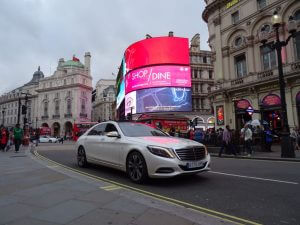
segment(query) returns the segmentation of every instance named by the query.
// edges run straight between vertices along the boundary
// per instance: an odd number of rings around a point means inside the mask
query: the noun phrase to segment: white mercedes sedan
[[[84,133],[76,142],[77,162],[79,167],[85,167],[90,163],[94,163],[118,169],[126,172],[131,180],[136,183],[141,183],[149,177],[156,178],[172,177],[182,174],[192,174],[210,170],[210,156],[206,148],[203,144],[187,139],[179,138],[175,138],[168,135],[159,130],[144,124],[132,122],[120,122],[110,121],[97,124]]]

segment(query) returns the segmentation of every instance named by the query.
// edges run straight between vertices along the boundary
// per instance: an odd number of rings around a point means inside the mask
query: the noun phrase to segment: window
[[[59,93],[56,93],[55,95],[55,99],[56,97],[58,100],[59,96]]]
[[[71,84],[74,84],[74,78],[71,78]]]
[[[106,127],[106,124],[100,124],[98,125],[91,130],[88,134],[89,136],[93,135],[93,136],[97,135],[101,136],[104,135],[104,131]]]
[[[68,99],[67,102],[67,114],[71,114],[72,104],[72,103],[71,99]]]
[[[207,63],[207,57],[205,55],[203,58],[203,63]]]
[[[239,20],[239,11],[236,11],[236,12],[232,14],[232,22],[233,24],[237,24]]]
[[[269,70],[275,67],[276,65],[276,55],[275,50],[272,50],[267,44],[266,46],[262,46],[260,47],[262,63],[262,69],[265,70]]]
[[[52,86],[52,82],[51,81],[49,85],[50,85],[51,88]]]
[[[105,132],[106,133],[114,131],[117,131],[118,132],[117,128],[112,124],[108,123],[106,127]]]
[[[194,78],[197,78],[197,70],[193,70]]]
[[[295,50],[296,60],[300,60],[300,34],[297,34],[295,38],[294,39]],[[296,11],[295,16],[294,14],[294,18],[299,24],[300,18],[300,10]]]
[[[257,0],[257,5],[258,9],[262,9],[262,8],[266,7],[266,0]]]
[[[209,79],[213,79],[213,71],[211,70],[209,70]]]
[[[85,99],[81,99],[81,113],[85,113],[86,109],[86,108],[85,105],[86,107],[85,103]]]
[[[67,97],[71,97],[71,91],[68,91],[67,93]]]
[[[59,115],[60,114],[59,111],[59,102],[57,99],[55,102],[55,115]]]
[[[47,116],[48,114],[48,102],[44,102],[44,116]]]
[[[68,84],[67,83],[66,79],[64,79],[64,85]]]
[[[245,54],[240,55],[235,57],[235,62],[236,74],[238,78],[246,75],[247,74],[246,63],[246,59]]]

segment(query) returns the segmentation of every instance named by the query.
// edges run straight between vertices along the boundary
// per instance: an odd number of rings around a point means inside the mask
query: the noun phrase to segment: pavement
[[[222,154],[222,157],[227,158],[247,159],[263,160],[282,161],[291,161],[300,162],[300,150],[295,150],[295,158],[282,158],[281,155],[281,146],[277,144],[275,145],[273,145],[271,149],[273,151],[271,152],[256,151],[255,149],[257,149],[254,146],[253,150],[254,148],[253,154],[250,156],[249,157],[246,153],[242,153],[236,155],[238,156],[235,156],[231,154]],[[218,157],[218,153],[220,149],[220,147],[210,146],[208,146],[208,152],[214,157]],[[223,153],[225,151],[224,149]]]
[[[177,205],[154,198],[129,190],[120,189],[110,183],[91,178],[51,163],[33,155],[28,147],[22,147],[21,152],[15,153],[12,148],[9,152],[0,152],[0,225],[54,225],[63,224],[82,225],[107,224],[112,225],[116,224],[141,225],[163,225],[167,224],[178,225],[188,225],[205,224],[224,225],[233,223],[229,221]]]

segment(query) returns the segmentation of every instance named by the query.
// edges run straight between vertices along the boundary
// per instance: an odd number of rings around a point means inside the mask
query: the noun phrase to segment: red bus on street
[[[78,138],[85,132],[90,128],[95,125],[99,123],[97,122],[80,122],[78,123],[74,123],[73,127],[72,136],[73,140],[76,141],[77,141]]]

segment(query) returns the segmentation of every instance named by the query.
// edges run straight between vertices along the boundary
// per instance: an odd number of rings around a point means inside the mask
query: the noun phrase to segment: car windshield
[[[121,123],[118,123],[122,131],[125,136],[134,137],[154,136],[169,136],[157,129],[150,127],[150,126],[138,123],[123,122],[119,122]]]

